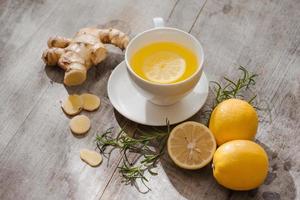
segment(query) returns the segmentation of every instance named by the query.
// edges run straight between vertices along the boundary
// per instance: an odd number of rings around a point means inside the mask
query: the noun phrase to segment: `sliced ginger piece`
[[[90,129],[91,125],[90,121],[88,117],[84,115],[78,115],[74,117],[71,120],[69,125],[72,132],[75,134],[81,135],[86,133]]]
[[[93,167],[97,166],[102,162],[102,158],[101,154],[95,151],[90,150],[86,149],[81,149],[80,152],[80,158],[85,162],[91,166]]]
[[[62,108],[66,114],[70,115],[74,115],[79,114],[83,107],[83,101],[81,97],[81,96],[74,94],[76,95],[70,95],[66,98],[62,104]]]
[[[83,100],[83,109],[89,111],[93,111],[99,108],[101,102],[99,97],[95,95],[87,93],[85,93],[81,95],[81,97]]]

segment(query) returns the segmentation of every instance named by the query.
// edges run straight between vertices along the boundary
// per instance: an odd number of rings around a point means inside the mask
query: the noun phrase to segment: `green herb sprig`
[[[163,154],[165,149],[166,141],[170,131],[169,120],[166,121],[167,129],[168,130],[164,131],[153,127],[151,131],[145,131],[138,128],[133,137],[128,136],[125,132],[123,127],[114,138],[113,135],[113,128],[109,128],[102,134],[96,136],[96,144],[98,148],[102,154],[109,159],[112,152],[117,149],[121,152],[122,158],[122,164],[118,167],[120,173],[122,177],[122,181],[126,184],[131,184],[137,186],[137,180],[140,180],[150,191],[150,189],[146,184],[148,180],[145,175],[146,171],[147,172],[152,175],[156,175],[158,174],[152,170],[157,166],[158,161]],[[133,159],[130,159],[129,155],[135,154],[137,156]],[[158,148],[156,149],[152,146],[156,141]],[[110,149],[108,150],[108,146]]]
[[[215,84],[214,90],[215,96],[215,101],[213,107],[213,108],[220,103],[225,100],[232,98],[240,98],[246,100],[245,97],[243,93],[248,90],[250,89],[250,87],[255,85],[256,84],[256,80],[254,79],[259,75],[248,72],[244,67],[240,66],[239,69],[242,73],[242,76],[235,81],[230,79],[226,77],[223,77],[223,78],[225,82],[224,86],[221,85],[221,83],[215,81],[211,81],[211,83]],[[257,96],[258,95],[254,95],[249,99],[247,101],[252,105],[254,101]]]

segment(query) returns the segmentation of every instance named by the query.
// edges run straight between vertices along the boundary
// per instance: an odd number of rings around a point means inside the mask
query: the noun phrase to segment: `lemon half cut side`
[[[216,142],[212,133],[207,127],[200,123],[196,122],[189,121],[181,124],[177,126],[172,130],[168,139],[167,148],[168,148],[168,152],[171,158],[175,164],[182,168],[187,169],[198,169],[203,167],[209,163],[212,159],[214,153],[216,149]]]

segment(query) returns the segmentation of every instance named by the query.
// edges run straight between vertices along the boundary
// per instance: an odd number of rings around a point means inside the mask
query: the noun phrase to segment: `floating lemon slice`
[[[145,75],[147,79],[154,82],[163,83],[169,83],[173,82],[177,80],[184,74],[186,66],[185,60],[177,54],[172,52],[164,51],[159,51],[146,58],[144,62],[143,69]]]
[[[203,167],[209,163],[212,159],[214,153],[216,149],[216,142],[213,135],[209,129],[205,126],[200,123],[188,121],[177,126],[172,130],[168,139],[168,152],[171,158],[175,163],[177,165],[182,168],[187,169],[198,169]]]

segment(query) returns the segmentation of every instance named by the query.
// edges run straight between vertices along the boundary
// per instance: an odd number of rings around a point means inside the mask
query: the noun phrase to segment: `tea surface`
[[[198,65],[198,61],[196,55],[191,51],[185,47],[181,45],[175,43],[169,42],[156,42],[158,43],[153,43],[142,48],[133,55],[130,61],[131,66],[137,75],[138,75],[142,78],[152,82],[166,84],[179,82],[184,80],[191,76],[197,69]]]

